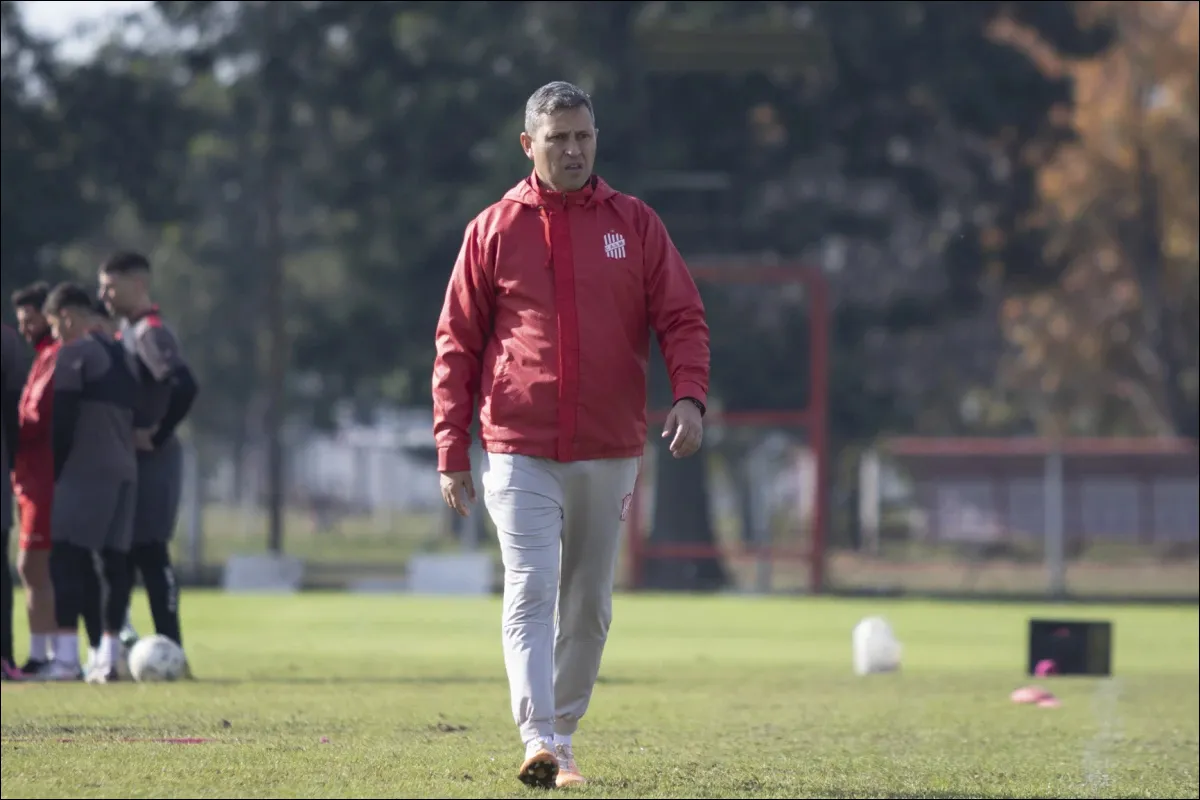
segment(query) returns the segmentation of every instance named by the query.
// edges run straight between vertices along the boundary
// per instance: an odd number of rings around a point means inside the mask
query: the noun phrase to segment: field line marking
[[[1095,793],[1110,787],[1112,782],[1111,775],[1114,755],[1122,737],[1119,704],[1122,686],[1119,679],[1110,677],[1098,681],[1092,696],[1092,705],[1096,732],[1084,746],[1081,762],[1084,784]]]

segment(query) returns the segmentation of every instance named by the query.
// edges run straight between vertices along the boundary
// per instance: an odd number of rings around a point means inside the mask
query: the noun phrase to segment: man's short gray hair
[[[525,132],[532,136],[542,118],[560,111],[586,107],[594,122],[595,116],[592,101],[588,94],[578,87],[566,81],[556,81],[545,85],[534,92],[527,101],[525,112]]]

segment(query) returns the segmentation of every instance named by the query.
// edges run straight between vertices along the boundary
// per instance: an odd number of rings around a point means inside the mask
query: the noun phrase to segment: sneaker
[[[556,782],[556,788],[564,788],[583,785],[586,781],[579,769],[573,753],[572,744],[555,744],[555,753],[559,766]]]
[[[49,659],[34,659],[30,658],[21,666],[20,671],[25,677],[34,677],[40,672],[49,666]]]
[[[20,681],[26,679],[26,677],[21,670],[17,668],[7,659],[0,659],[0,680],[5,681]]]
[[[52,660],[49,665],[36,676],[36,680],[51,682],[69,682],[82,680],[84,676],[82,669],[78,664],[70,664],[56,660]]]
[[[121,678],[119,671],[115,666],[111,666],[99,665],[86,674],[86,682],[90,684],[103,684],[119,682]]]
[[[534,741],[526,748],[526,756],[518,774],[518,779],[527,786],[546,789],[555,788],[559,767],[558,760],[554,752],[552,742]]]

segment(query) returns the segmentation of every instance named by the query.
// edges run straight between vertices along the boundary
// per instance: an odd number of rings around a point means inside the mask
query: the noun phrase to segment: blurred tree
[[[156,253],[160,294],[172,308],[205,381],[223,387],[202,401],[194,422],[236,444],[260,438],[266,370],[287,361],[289,408],[319,421],[348,399],[367,412],[386,403],[427,403],[434,320],[465,222],[530,169],[517,145],[524,100],[536,86],[559,77],[574,80],[595,93],[601,131],[600,174],[656,206],[686,256],[800,259],[824,270],[835,290],[831,425],[838,448],[889,430],[951,432],[987,425],[1020,427],[1020,414],[973,416],[963,398],[993,382],[1002,344],[996,321],[1004,290],[1053,282],[1055,262],[1042,256],[1052,216],[1030,217],[1037,199],[1036,172],[1075,127],[1053,108],[1070,109],[1070,74],[1050,71],[1003,35],[1004,27],[1029,31],[1062,57],[1093,57],[1105,43],[1109,24],[1083,25],[1069,3],[813,2],[614,3],[244,2],[157,2],[157,36],[110,44],[95,62],[73,70],[45,69],[70,101],[64,109],[41,103],[6,65],[4,253],[30,258],[54,244],[81,241],[76,261],[86,273],[100,250],[130,240]],[[727,409],[791,408],[807,402],[804,297],[765,289],[734,291],[705,286],[714,334],[713,397]],[[711,518],[671,519],[671,509],[706,508],[703,469],[657,499],[656,536],[712,541]],[[274,262],[262,211],[277,182],[285,350],[270,355],[263,337],[267,266]],[[20,206],[15,197],[53,197],[63,194],[61,226]],[[277,107],[281,121],[268,149],[261,121],[265,107]],[[282,56],[271,58],[261,31],[276,17]],[[35,43],[23,62],[42,64]],[[33,171],[31,163],[72,165]]]
[[[811,3],[675,4],[646,4],[640,23],[669,31],[701,31],[716,18],[723,36],[754,41],[764,28],[793,30],[812,52],[808,60],[781,57],[777,65],[714,72],[710,53],[698,48],[691,62],[680,62],[675,34],[670,68],[651,70],[644,90],[647,126],[665,142],[642,161],[665,171],[689,170],[707,186],[708,202],[697,201],[699,181],[677,181],[673,193],[649,183],[648,192],[687,253],[802,260],[827,273],[837,307],[833,333],[830,418],[835,464],[842,449],[891,429],[951,434],[977,423],[963,399],[973,385],[992,383],[1002,346],[996,317],[1003,284],[1052,280],[1039,257],[1042,232],[1026,222],[1036,200],[1034,166],[1023,155],[1034,142],[1050,153],[1064,136],[1048,120],[1051,107],[1070,98],[1065,78],[1045,75],[1023,54],[989,36],[991,21],[1009,9],[1067,53],[1096,53],[1106,42],[1106,30],[1079,25],[1067,3]],[[768,286],[750,291],[714,287],[706,295],[714,330],[714,393],[728,409],[797,408],[807,404],[804,299]]]
[[[36,279],[64,276],[59,260],[61,249],[92,230],[117,198],[130,201],[158,220],[176,208],[168,179],[184,140],[178,117],[171,114],[173,93],[164,81],[125,75],[99,64],[67,65],[56,59],[52,45],[25,29],[17,2],[0,2],[0,173],[0,259],[4,265],[0,281],[5,297],[14,286]]]
[[[1063,105],[1055,113],[1079,135],[1077,141],[1061,149],[1045,165],[1038,176],[1044,224],[1050,232],[1048,257],[1066,265],[1062,281],[1041,291],[1015,295],[1005,303],[1005,331],[1016,352],[1006,375],[1028,404],[1040,408],[1040,427],[1051,433],[1113,433],[1198,436],[1197,401],[1200,282],[1200,188],[1200,114],[1197,106],[1200,23],[1197,3],[1149,2],[1092,2],[1079,5],[1083,22],[1107,22],[1119,32],[1113,48],[1090,59],[1068,59],[1026,27],[1006,24],[998,33],[1032,56],[1047,74],[1071,76],[1075,86],[1074,107]]]

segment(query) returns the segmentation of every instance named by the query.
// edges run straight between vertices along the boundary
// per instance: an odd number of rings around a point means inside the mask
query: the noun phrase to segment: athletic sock
[[[50,642],[51,636],[46,634],[31,634],[30,641],[30,652],[29,656],[30,660],[43,662],[49,660]]]
[[[547,738],[537,737],[526,742],[525,747],[526,758],[531,757],[538,752],[543,749],[547,750],[552,752],[554,743],[552,738]]]
[[[116,666],[120,660],[121,646],[119,636],[115,634],[105,633],[103,636],[101,649],[99,654],[100,658],[100,663],[109,668]]]
[[[56,661],[62,664],[73,666],[79,666],[79,643],[77,634],[69,634],[61,633],[56,636],[54,651]]]

